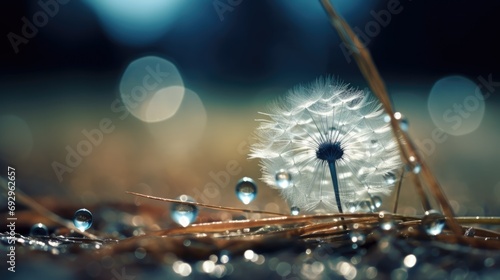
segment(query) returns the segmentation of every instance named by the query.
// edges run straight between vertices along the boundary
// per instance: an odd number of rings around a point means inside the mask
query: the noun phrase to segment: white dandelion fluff
[[[273,103],[270,108],[270,113],[261,113],[269,117],[261,121],[256,131],[258,142],[251,147],[250,158],[260,158],[263,175],[262,179],[268,184],[281,190],[283,196],[291,206],[297,207],[306,212],[333,212],[356,211],[354,205],[365,204],[368,200],[371,205],[380,206],[380,195],[388,195],[392,190],[395,180],[395,170],[401,166],[398,147],[388,123],[384,121],[385,114],[380,103],[368,92],[354,89],[331,78],[321,78],[308,87],[300,86],[290,91],[286,97]],[[283,184],[283,178],[287,178],[287,183]]]

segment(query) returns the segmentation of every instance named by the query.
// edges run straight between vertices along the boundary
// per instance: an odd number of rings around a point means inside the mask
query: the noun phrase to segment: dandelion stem
[[[328,161],[328,163],[332,180],[333,184],[334,191],[337,205],[340,214],[341,213],[342,215],[343,212],[340,197],[339,186],[338,181],[336,168],[335,161]]]

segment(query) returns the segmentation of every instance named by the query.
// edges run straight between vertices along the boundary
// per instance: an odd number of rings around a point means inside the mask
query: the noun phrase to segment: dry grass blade
[[[441,206],[451,229],[457,236],[461,235],[460,227],[454,218],[454,213],[445,195],[436,179],[428,167],[418,154],[407,133],[401,130],[398,122],[394,117],[394,112],[384,83],[371,57],[370,52],[366,49],[357,36],[350,27],[344,20],[335,10],[329,0],[320,0],[322,4],[329,16],[334,27],[338,32],[342,40],[351,51],[363,75],[368,82],[372,90],[382,103],[386,112],[390,117],[390,122],[396,137],[398,140],[399,146],[405,162],[410,164],[419,163],[422,169],[421,173],[423,179],[429,187],[432,193]],[[422,201],[428,200],[421,191]],[[426,203],[423,204],[424,208],[426,208]]]
[[[279,216],[287,216],[284,214],[266,211],[256,210],[245,209],[230,207],[221,206],[213,205],[202,203],[186,201],[180,201],[182,200],[164,198],[148,195],[132,192],[126,190],[126,193],[141,197],[160,201],[190,205],[219,210],[223,210],[233,212],[251,213],[262,214],[272,215]]]

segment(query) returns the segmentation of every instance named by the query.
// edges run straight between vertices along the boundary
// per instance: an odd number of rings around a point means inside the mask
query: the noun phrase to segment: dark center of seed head
[[[344,152],[339,142],[326,142],[320,144],[316,152],[316,155],[318,159],[324,160],[330,162],[332,162],[342,158]]]

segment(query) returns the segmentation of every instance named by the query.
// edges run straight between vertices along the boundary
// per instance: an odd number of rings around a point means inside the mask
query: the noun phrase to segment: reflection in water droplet
[[[276,184],[279,188],[284,189],[285,189],[291,186],[292,184],[292,178],[291,174],[287,171],[283,169],[280,169],[275,175]]]
[[[388,185],[392,185],[396,182],[396,178],[395,174],[394,174],[390,172],[391,173],[385,173],[383,177],[385,181]]]
[[[33,236],[48,236],[48,228],[42,223],[37,223],[32,226],[30,230],[30,235]]]
[[[300,211],[299,207],[295,206],[292,206],[290,210],[292,215],[297,215],[301,212]]]
[[[244,178],[240,179],[236,185],[236,189],[235,189],[237,197],[245,204],[249,204],[250,202],[254,200],[257,194],[257,186],[253,179],[252,179],[248,177],[242,177]]]
[[[170,210],[170,214],[173,221],[182,226],[186,227],[195,221],[198,215],[198,210],[197,206],[188,204],[178,203],[172,203]],[[176,199],[185,202],[196,202],[192,197],[185,195],[181,195]]]
[[[84,208],[77,210],[74,214],[73,218],[73,222],[74,224],[79,230],[84,231],[90,228],[92,224],[93,220],[92,213],[88,210]]]
[[[439,211],[431,209],[431,210],[425,212],[425,214],[423,218],[422,219],[421,223],[425,231],[428,235],[435,236],[441,234],[444,228],[445,224],[445,219],[444,217]]]

